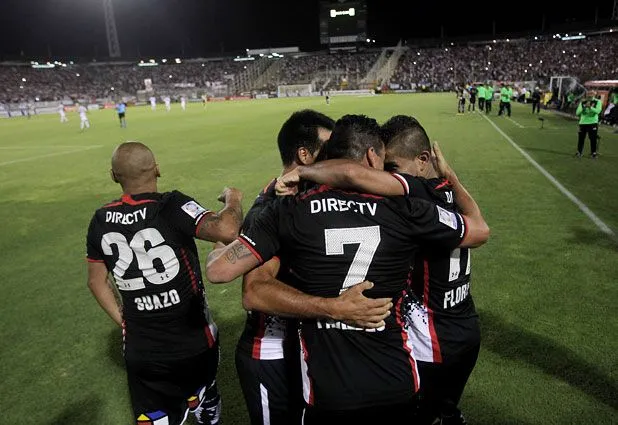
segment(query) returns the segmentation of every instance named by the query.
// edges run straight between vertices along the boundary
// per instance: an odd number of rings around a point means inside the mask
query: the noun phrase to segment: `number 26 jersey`
[[[191,198],[177,191],[166,193],[145,193],[137,195],[123,195],[121,199],[106,205],[96,211],[90,223],[87,238],[87,261],[92,262],[102,262],[112,274],[122,299],[125,356],[138,356],[153,359],[165,359],[189,357],[204,351],[215,344],[217,329],[210,316],[205,298],[199,259],[194,238],[201,222],[210,212]]]

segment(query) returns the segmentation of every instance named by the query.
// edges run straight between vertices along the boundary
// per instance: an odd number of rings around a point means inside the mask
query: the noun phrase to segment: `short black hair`
[[[293,113],[283,125],[280,130],[278,136],[278,146],[282,162],[284,167],[291,166],[295,161],[298,148],[305,147],[313,154],[323,145],[318,136],[318,129],[323,128],[331,131],[335,125],[334,120],[327,116],[319,112],[307,109]]]
[[[382,139],[387,147],[392,138],[396,135],[409,128],[412,128],[417,125],[420,125],[417,119],[411,116],[403,115],[396,115],[391,118],[383,124],[381,129],[382,133]]]
[[[419,122],[404,129],[392,137],[388,144],[387,148],[390,155],[392,155],[408,159],[413,159],[420,155],[422,152],[427,151],[431,152],[431,144],[428,135]]]
[[[361,160],[368,150],[373,147],[377,154],[383,152],[384,146],[381,134],[381,128],[375,119],[362,115],[345,115],[335,123],[335,127],[326,148],[328,159],[344,159]]]

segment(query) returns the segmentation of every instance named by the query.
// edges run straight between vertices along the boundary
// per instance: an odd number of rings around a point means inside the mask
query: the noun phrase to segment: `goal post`
[[[277,94],[279,98],[286,97],[305,97],[313,95],[313,91],[312,84],[298,84],[294,85],[279,85],[277,90]]]

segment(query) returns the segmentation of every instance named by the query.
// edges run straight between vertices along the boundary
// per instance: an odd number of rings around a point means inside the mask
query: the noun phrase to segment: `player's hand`
[[[437,171],[440,177],[448,179],[453,172],[451,168],[447,162],[439,146],[438,142],[434,142],[432,150],[432,158]]]
[[[217,200],[223,203],[228,203],[232,200],[242,201],[242,199],[243,195],[241,191],[235,188],[225,187],[220,195]]]
[[[351,287],[336,298],[332,298],[332,310],[331,315],[335,320],[342,321],[353,326],[363,328],[379,328],[385,326],[384,319],[390,315],[390,310],[393,306],[391,298],[384,298],[374,299],[365,297],[363,292],[371,288],[375,285],[367,280],[361,283]]]
[[[298,192],[298,185],[300,181],[300,177],[297,169],[295,169],[290,172],[278,178],[275,188],[278,196],[284,196],[293,195]]]

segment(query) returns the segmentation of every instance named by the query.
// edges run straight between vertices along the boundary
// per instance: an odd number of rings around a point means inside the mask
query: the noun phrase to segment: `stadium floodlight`
[[[68,66],[66,65],[68,64],[64,63],[63,62],[62,67],[66,67],[65,68]]]
[[[26,78],[22,78],[22,80],[21,78],[22,82],[26,82],[27,81]]]
[[[485,67],[486,72],[488,70],[490,69],[487,67]]]
[[[495,39],[494,38],[493,43],[497,43],[497,40]]]
[[[172,79],[174,77],[171,75],[169,75],[169,79]]]
[[[578,56],[575,54],[572,56],[575,58]]]
[[[375,38],[374,40],[372,40],[373,43],[377,43],[376,42]]]
[[[149,62],[152,63],[156,63],[156,62],[154,59],[150,59]]]
[[[415,61],[412,63],[415,65],[418,63]]]
[[[339,16],[349,16],[353,17],[357,14],[355,8],[349,8],[348,10],[338,11],[334,9],[330,9],[330,16],[331,18],[335,18]]]
[[[510,39],[508,38],[505,40],[508,42],[510,42]]]
[[[111,87],[110,90],[113,91],[115,90],[114,87]]]
[[[540,61],[541,65],[543,62],[541,59]]]
[[[200,66],[205,67],[205,64],[201,63],[203,64]]]
[[[491,63],[489,60],[487,64],[490,65]]]
[[[529,63],[529,67],[532,67],[532,65],[533,64]]]
[[[538,40],[538,37],[536,36],[533,38],[536,40]]]
[[[448,52],[448,48],[445,48],[445,52]]]
[[[454,46],[454,44],[455,43],[451,42],[451,46]]]
[[[175,63],[180,64],[181,63],[181,59],[180,58],[176,58],[175,61]]]
[[[78,73],[76,73],[76,77],[80,77],[80,74]]]
[[[74,65],[74,62],[72,61],[69,62],[70,65]]]
[[[22,89],[25,87],[22,85],[20,85],[19,88]]]
[[[162,59],[161,61],[162,63],[166,63],[167,61],[167,59]]]
[[[369,43],[371,42],[371,39],[366,39],[366,42]]]
[[[567,36],[562,38],[563,41],[576,40],[580,39],[584,39],[587,37],[584,35],[579,35],[577,36]]]
[[[419,56],[422,54],[419,52],[417,52],[417,55]]]

